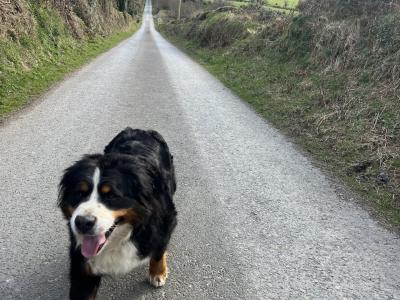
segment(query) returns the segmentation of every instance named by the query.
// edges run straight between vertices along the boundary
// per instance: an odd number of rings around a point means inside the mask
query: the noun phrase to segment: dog
[[[151,284],[156,287],[164,286],[168,275],[167,258],[167,247],[172,233],[177,223],[177,214],[173,199],[176,188],[176,183],[173,159],[167,144],[161,135],[155,131],[134,129],[128,127],[117,135],[104,149],[104,154],[96,154],[86,155],[64,171],[59,187],[58,204],[67,221],[70,235],[70,299],[95,299],[103,275],[115,275],[128,273],[137,266],[149,262],[149,279]]]

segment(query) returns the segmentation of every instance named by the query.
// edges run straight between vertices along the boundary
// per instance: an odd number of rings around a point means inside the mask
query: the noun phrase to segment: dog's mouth
[[[114,223],[108,230],[107,232],[97,235],[84,235],[83,238],[81,247],[81,251],[82,255],[86,258],[91,258],[97,255],[101,250],[114,230],[118,225],[119,220],[118,220],[114,222]]]

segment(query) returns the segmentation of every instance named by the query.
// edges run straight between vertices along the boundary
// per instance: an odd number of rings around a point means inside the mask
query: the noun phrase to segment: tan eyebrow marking
[[[61,209],[63,213],[65,218],[68,220],[70,219],[75,209],[72,206],[68,205],[63,205],[61,208]]]
[[[81,181],[79,184],[79,191],[83,193],[85,193],[89,191],[89,186],[87,182],[85,181]]]
[[[127,223],[127,222],[132,224],[133,223],[139,219],[141,219],[140,218],[136,212],[131,208],[127,208],[129,209],[122,209],[113,211],[112,214],[115,219],[120,218],[122,219],[122,223]]]
[[[105,194],[106,194],[110,193],[112,189],[110,185],[108,184],[103,184],[100,188],[100,193]]]

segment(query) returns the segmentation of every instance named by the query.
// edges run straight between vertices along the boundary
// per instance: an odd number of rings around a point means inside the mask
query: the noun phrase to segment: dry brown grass
[[[370,16],[379,15],[396,11],[400,11],[400,0],[322,0],[301,0],[298,7],[303,14],[310,15],[315,15],[326,16],[330,18],[340,19],[350,17],[366,15]]]
[[[137,0],[129,0],[126,11],[119,11],[116,2],[117,1],[101,0],[90,1],[86,0],[41,0],[37,1],[25,0],[0,0],[0,37],[7,38],[14,38],[20,36],[34,34],[37,26],[35,19],[30,8],[31,5],[39,3],[45,7],[52,7],[56,9],[63,19],[75,37],[82,38],[99,34],[105,36],[109,34],[118,28],[125,28],[133,19],[129,12],[136,12],[141,13],[145,1]]]
[[[31,13],[28,9],[25,1],[19,0],[0,0],[0,38],[5,38],[6,36],[15,37],[17,34],[22,33],[28,35],[33,33],[35,27],[35,23],[32,17]]]

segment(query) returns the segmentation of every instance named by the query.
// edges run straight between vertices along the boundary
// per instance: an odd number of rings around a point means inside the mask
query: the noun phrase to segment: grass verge
[[[188,35],[181,34],[175,25],[164,24],[159,26],[160,31],[171,41],[203,65],[226,85],[251,105],[264,117],[291,137],[352,188],[363,195],[367,205],[371,205],[377,213],[394,224],[400,225],[400,211],[398,203],[398,186],[396,185],[397,171],[400,166],[400,162],[396,155],[392,157],[381,157],[390,163],[392,181],[388,181],[386,172],[382,172],[382,164],[377,157],[383,152],[379,141],[365,140],[376,136],[368,133],[378,130],[378,124],[385,124],[386,128],[392,128],[396,131],[396,114],[399,110],[398,103],[391,95],[386,97],[384,106],[375,100],[369,101],[366,96],[376,92],[375,86],[370,86],[361,78],[354,78],[354,73],[343,71],[339,73],[304,67],[308,64],[307,57],[296,60],[285,60],[281,54],[271,49],[263,51],[262,55],[249,55],[249,51],[239,52],[254,42],[236,43],[230,48],[212,47],[205,47],[203,43],[188,39]],[[346,98],[345,103],[339,105],[331,100],[341,101],[346,93],[352,95]],[[347,83],[351,82],[351,90]]]
[[[112,34],[106,37],[95,37],[88,40],[76,41],[71,37],[64,33],[57,34],[58,40],[50,43],[43,39],[54,39],[45,32],[40,32],[38,37],[33,38],[25,36],[21,37],[18,41],[4,41],[0,43],[0,53],[6,59],[0,60],[0,120],[15,111],[21,108],[43,93],[52,85],[63,78],[67,74],[83,65],[100,54],[110,49],[125,39],[131,36],[138,28],[140,24],[134,23],[124,31]],[[53,33],[58,28],[53,26],[51,29]],[[60,31],[64,31],[64,27],[59,27]]]

